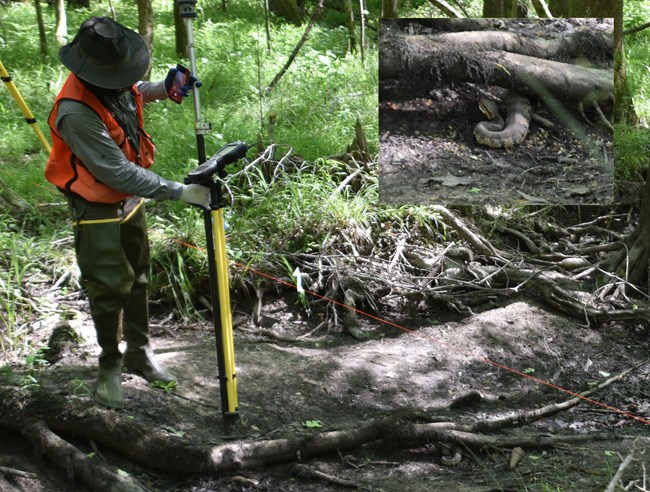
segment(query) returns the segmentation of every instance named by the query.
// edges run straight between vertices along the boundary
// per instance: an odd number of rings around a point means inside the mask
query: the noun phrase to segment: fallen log
[[[540,95],[540,86],[560,100],[573,100],[579,102],[591,97],[597,102],[611,104],[613,96],[613,69],[599,69],[555,61],[504,50],[512,44],[512,37],[492,33],[487,39],[492,42],[480,43],[481,49],[477,48],[476,37],[468,33],[449,33],[441,35],[420,35],[410,36],[400,32],[395,32],[380,38],[380,62],[379,67],[381,79],[419,79],[432,85],[441,82],[470,82],[501,86],[531,96]],[[455,40],[450,44],[449,39]]]

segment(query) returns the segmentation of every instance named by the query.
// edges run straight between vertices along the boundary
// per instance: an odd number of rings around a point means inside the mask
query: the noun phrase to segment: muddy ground
[[[309,317],[291,295],[264,303],[261,326],[251,325],[251,306],[235,306],[235,338],[240,420],[236,432],[237,440],[265,440],[354,428],[377,417],[421,414],[437,420],[466,422],[538,407],[570,398],[564,393],[493,365],[490,361],[516,369],[572,391],[582,391],[648,357],[648,326],[615,323],[593,328],[547,312],[526,301],[515,301],[464,318],[431,310],[418,319],[404,317],[396,307],[385,317],[406,330],[361,317],[366,340],[355,340],[337,328],[322,325],[318,316]],[[465,451],[461,463],[452,467],[442,464],[442,449],[434,444],[416,449],[396,450],[382,442],[305,461],[301,463],[375,491],[459,491],[522,490],[603,491],[631,447],[632,443],[615,440],[528,450],[525,458],[514,470],[508,470],[509,449],[486,449],[479,453]],[[120,414],[169,433],[170,439],[183,439],[198,445],[223,443],[213,330],[210,322],[182,326],[159,317],[153,340],[158,356],[181,380],[173,393],[153,388],[134,374],[122,376],[129,405]],[[110,450],[98,448],[96,457],[124,471],[153,491],[330,491],[350,489],[322,479],[304,478],[293,473],[294,462],[219,476],[168,476],[134,465]],[[90,404],[98,351],[85,309],[81,306],[71,324],[85,339],[80,346],[57,363],[33,369],[36,384],[58,388],[72,404]],[[650,427],[607,408],[587,403],[521,429],[503,431],[507,435],[546,432],[553,435],[607,432],[620,436],[650,436]],[[67,481],[55,464],[43,462],[20,436],[5,429],[0,432],[0,465],[36,473],[36,479],[5,475],[6,482],[23,491],[84,491],[84,487]],[[643,417],[650,418],[650,365],[643,365],[622,381],[594,396],[597,401]],[[31,327],[30,339],[33,351],[45,343],[55,319],[45,319]],[[624,483],[643,480],[649,457],[639,451],[636,460],[624,473]],[[483,397],[449,408],[454,400],[473,391]],[[24,370],[25,357],[11,359],[15,372]],[[94,451],[90,443],[74,442],[84,452]],[[259,330],[269,330],[279,337],[271,338]]]
[[[477,144],[473,132],[474,126],[487,118],[479,111],[478,100],[488,94],[498,101],[504,90],[494,87],[485,89],[470,83],[435,88],[428,94],[408,94],[408,89],[391,81],[384,81],[380,93],[380,201],[393,204],[434,204],[439,203],[460,205],[475,204],[607,204],[613,199],[613,136],[600,126],[589,126],[581,120],[576,108],[569,108],[585,135],[581,138],[573,137],[547,109],[540,105],[533,108],[535,112],[557,125],[557,130],[549,130],[532,121],[526,141],[512,149],[493,149]]]

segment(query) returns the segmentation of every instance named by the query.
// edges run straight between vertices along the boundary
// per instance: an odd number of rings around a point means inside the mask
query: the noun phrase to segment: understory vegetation
[[[377,154],[377,38],[371,31],[363,57],[348,51],[347,31],[341,27],[336,12],[322,15],[289,70],[270,93],[267,86],[286,61],[305,30],[303,26],[294,26],[282,21],[272,22],[268,44],[260,2],[233,3],[224,13],[218,3],[204,2],[195,25],[197,68],[201,82],[201,107],[203,119],[212,125],[206,140],[207,156],[229,141],[240,140],[263,147],[272,141],[279,142],[275,184],[269,184],[259,168],[246,171],[247,180],[232,188],[233,208],[227,211],[229,254],[244,264],[265,257],[264,267],[279,265],[283,274],[282,252],[305,251],[316,246],[328,232],[345,223],[370,221],[376,204],[376,167],[367,167],[354,194],[349,187],[332,194],[347,174],[346,166],[327,157],[343,154],[354,139],[355,122],[361,123],[372,154]],[[47,275],[56,276],[72,265],[70,246],[52,249],[49,245],[71,235],[64,199],[42,176],[47,156],[8,92],[0,91],[0,178],[32,206],[25,216],[2,221],[4,261],[13,268],[3,268],[3,284],[18,287],[28,271],[48,265]],[[207,287],[204,253],[177,242],[189,243],[200,248],[204,241],[202,214],[188,207],[170,202],[149,204],[150,233],[153,247],[153,289],[156,301],[167,308],[178,308],[178,318],[195,318],[196,294]],[[47,119],[52,103],[68,72],[57,59],[54,39],[49,39],[49,57],[40,60],[33,4],[16,3],[4,8],[1,37],[2,61],[48,139]],[[156,172],[169,179],[181,180],[197,163],[192,100],[179,105],[162,101],[147,106],[147,128],[157,144]],[[177,61],[190,63],[175,56],[172,2],[154,2],[155,28],[151,80],[160,80]],[[91,11],[80,9],[67,12],[70,37],[86,17],[111,15],[108,2],[93,2]],[[132,1],[113,3],[120,22],[132,27],[137,25],[137,11]],[[54,30],[54,11],[49,6],[44,11],[47,32]],[[11,298],[5,303],[17,323],[21,314]],[[27,243],[39,242],[32,256],[25,255]],[[323,204],[331,210],[323,215]]]
[[[228,198],[232,204],[227,210],[229,256],[235,261],[292,281],[287,271],[299,255],[321,255],[337,240],[349,245],[338,254],[377,255],[377,245],[407,235],[426,246],[434,245],[445,231],[438,225],[436,212],[424,206],[389,207],[378,204],[377,175],[377,38],[371,29],[363,56],[349,53],[347,35],[335,13],[324,15],[311,32],[308,41],[274,91],[267,93],[266,88],[302,35],[304,29],[281,21],[272,23],[268,44],[259,3],[233,3],[224,13],[217,3],[205,2],[195,25],[203,118],[213,126],[205,142],[208,155],[230,140],[243,140],[251,144],[261,139],[261,147],[277,141],[257,167],[248,167],[227,183]],[[29,303],[20,303],[21,282],[34,270],[56,279],[73,265],[66,206],[60,194],[41,176],[47,157],[7,91],[0,92],[0,178],[32,206],[23,217],[5,217],[0,224],[3,301],[5,311],[3,348],[19,347],[20,330],[9,328],[28,321],[32,312]],[[152,279],[157,304],[176,310],[178,318],[196,318],[197,295],[207,286],[201,213],[179,203],[150,203],[150,225],[153,250]],[[2,60],[45,133],[47,116],[67,71],[57,60],[54,39],[49,40],[49,57],[40,59],[33,6],[25,2],[4,6],[1,37]],[[180,106],[160,101],[147,108],[148,129],[158,145],[157,173],[179,181],[197,164],[191,100]],[[626,49],[631,87],[642,128],[650,116],[649,75],[644,63],[650,50],[650,35],[647,30],[628,36]],[[639,181],[647,168],[647,129],[628,126],[617,127],[617,173],[622,179]],[[176,61],[171,2],[154,2],[156,28],[151,80],[159,80]],[[363,128],[372,154],[370,163],[337,160],[354,140],[354,124],[358,121]],[[70,33],[89,15],[111,15],[109,2],[93,2],[93,10],[70,10],[68,21]],[[626,2],[626,21],[635,26],[648,16],[648,8],[637,2]],[[136,26],[137,10],[132,2],[116,2],[119,22]],[[268,282],[264,279],[253,279],[243,266],[233,272],[233,287]],[[44,10],[46,30],[53,31],[55,13],[49,6]],[[376,27],[378,6],[371,2],[369,24]],[[421,15],[416,5],[410,15]],[[257,157],[250,150],[249,162]]]
[[[231,169],[226,188],[229,205],[226,210],[228,255],[233,260],[232,287],[248,294],[273,281],[250,273],[249,266],[293,283],[292,270],[310,255],[384,257],[406,238],[423,248],[436,247],[446,232],[435,209],[423,206],[386,206],[378,204],[377,47],[376,31],[370,30],[363,56],[349,53],[347,35],[335,13],[322,16],[288,71],[270,94],[265,89],[302,35],[304,29],[280,21],[272,23],[269,44],[258,3],[233,3],[224,13],[217,3],[205,3],[196,22],[196,42],[203,118],[213,126],[205,140],[208,156],[228,141],[243,140],[267,150],[256,153],[251,149],[248,160]],[[59,193],[41,176],[47,157],[7,91],[0,91],[0,178],[31,205],[24,217],[7,217],[0,222],[1,265],[0,280],[3,292],[3,349],[27,349],[16,326],[26,325],[34,312],[29,300],[21,298],[21,283],[36,271],[53,281],[74,268],[66,204]],[[156,304],[179,320],[200,318],[198,296],[208,290],[202,213],[174,202],[149,203],[149,219],[153,256],[151,280]],[[4,8],[1,34],[2,60],[45,133],[52,102],[66,75],[66,69],[57,61],[55,41],[49,40],[49,57],[40,59],[32,4],[14,3]],[[147,107],[148,128],[158,145],[156,171],[167,178],[181,180],[197,164],[191,100],[179,105],[161,101]],[[617,127],[617,172],[621,179],[639,181],[647,168],[647,130],[635,126]],[[644,123],[650,116],[647,91],[649,74],[642,62],[650,50],[650,34],[645,30],[628,37],[627,52],[630,82],[638,115]],[[155,26],[152,80],[159,80],[176,61],[171,2],[154,2]],[[340,158],[354,139],[354,124],[358,121],[365,132],[371,155],[368,163]],[[70,33],[89,15],[111,15],[108,2],[93,2],[93,10],[70,10],[68,22]],[[137,25],[137,10],[131,2],[116,2],[119,21],[132,26]],[[636,25],[649,14],[642,4],[630,2],[625,15],[630,25]],[[44,13],[47,32],[54,30],[54,11],[48,7]],[[369,25],[376,27],[378,6],[370,3]],[[487,227],[493,230],[500,219],[487,213]],[[411,15],[419,15],[417,5]]]

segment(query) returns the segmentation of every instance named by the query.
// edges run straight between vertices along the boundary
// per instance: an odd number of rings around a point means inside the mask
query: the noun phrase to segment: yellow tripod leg
[[[49,152],[51,152],[51,148],[50,144],[41,131],[35,119],[12,80],[10,75],[0,60],[0,78],[6,84],[9,91],[12,95],[21,110],[26,121],[32,127],[44,148]]]
[[[226,389],[228,397],[228,412],[235,414],[238,410],[237,385],[235,370],[234,351],[234,344],[230,298],[228,266],[226,251],[223,209],[218,209],[211,212],[212,216],[213,235],[215,244],[215,259],[217,272],[219,301],[221,321],[221,336],[224,355],[224,360],[226,384]]]

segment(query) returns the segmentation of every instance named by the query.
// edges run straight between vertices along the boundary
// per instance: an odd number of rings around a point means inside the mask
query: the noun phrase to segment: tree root
[[[330,483],[341,486],[358,489],[367,489],[363,485],[357,482],[336,477],[302,464],[296,464],[293,468],[292,472],[297,476],[305,478],[323,480]]]
[[[131,479],[98,459],[85,454],[56,434],[74,434],[112,449],[134,462],[156,471],[181,475],[194,474],[217,474],[261,467],[280,462],[298,461],[321,455],[359,447],[365,444],[380,442],[391,448],[415,448],[434,443],[449,445],[452,450],[467,449],[479,451],[484,448],[540,448],[553,447],[559,444],[599,440],[619,440],[628,438],[618,434],[500,436],[485,433],[517,426],[522,426],[568,409],[586,400],[588,396],[620,380],[638,366],[634,366],[575,398],[538,409],[523,411],[511,416],[478,421],[468,424],[461,424],[451,421],[420,423],[422,416],[416,413],[411,416],[398,415],[368,422],[351,429],[305,435],[273,440],[229,442],[214,446],[195,445],[178,436],[155,430],[110,411],[87,411],[82,415],[65,414],[65,402],[55,395],[39,395],[40,399],[47,399],[48,405],[35,401],[21,409],[13,404],[20,391],[12,387],[3,387],[0,402],[0,424],[11,427],[25,436],[44,457],[59,464],[69,477],[81,480],[94,490],[141,491],[140,486]],[[298,465],[297,471],[344,486],[359,486]],[[457,462],[460,454],[455,452],[445,459],[447,465]],[[30,410],[30,421],[20,417],[26,410]],[[42,408],[39,415],[34,415],[36,408]]]
[[[32,421],[15,423],[13,427],[29,440],[42,456],[57,464],[71,479],[75,478],[80,480],[93,490],[100,491],[123,492],[144,492],[145,489],[141,488],[137,483],[96,459],[91,458],[80,451],[74,446],[54,433],[41,419]]]

